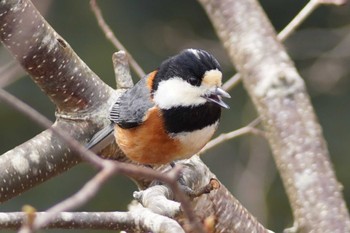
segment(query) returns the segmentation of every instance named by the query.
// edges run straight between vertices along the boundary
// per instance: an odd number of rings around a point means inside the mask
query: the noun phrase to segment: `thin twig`
[[[293,19],[277,36],[281,41],[283,41],[293,33],[301,24],[321,3],[319,0],[310,0],[305,6]]]
[[[277,36],[279,40],[283,41],[291,35],[305,20],[317,7],[323,4],[343,5],[348,1],[346,0],[310,0],[303,8],[293,19]]]
[[[56,134],[73,150],[79,154],[83,160],[87,161],[96,167],[103,168],[103,160],[90,151],[88,150],[72,137],[63,130],[58,127],[52,127],[52,122],[34,109],[20,100],[3,89],[0,89],[0,99],[7,104],[28,117],[39,125],[50,130]]]
[[[258,117],[246,126],[243,127],[237,130],[235,130],[231,132],[222,134],[208,142],[205,146],[199,153],[200,154],[201,154],[226,141],[237,137],[245,134],[252,133],[256,135],[264,136],[264,132],[261,130],[254,127],[256,126],[260,123],[261,119]]]
[[[45,216],[43,216],[35,221],[33,225],[33,229],[40,229],[48,225],[60,212],[72,210],[78,208],[84,204],[94,196],[100,189],[103,184],[113,175],[117,172],[117,166],[113,166],[112,162],[105,160],[105,164],[103,169],[98,173],[90,180],[76,193],[70,197],[48,209]]]
[[[4,87],[9,85],[17,80],[23,76],[24,76],[25,72],[24,71],[18,63],[14,60],[12,60],[0,68],[0,87]]]
[[[341,5],[345,4],[348,0],[310,0],[303,8],[292,20],[283,30],[278,33],[277,37],[280,41],[284,41],[302,24],[305,20],[316,8],[322,4],[326,4]],[[223,84],[223,88],[228,91],[229,90],[233,89],[241,80],[239,73],[237,73],[234,75]]]
[[[141,78],[145,76],[145,73],[141,67],[123,45],[117,38],[104,19],[101,11],[96,1],[97,0],[91,0],[90,3],[91,8],[93,12],[94,13],[100,27],[103,31],[107,39],[111,41],[111,43],[119,50],[127,51],[125,52],[128,54],[129,62],[131,66],[137,75]]]
[[[224,83],[222,87],[223,87],[224,90],[228,91],[232,89],[238,85],[241,81],[241,77],[239,73],[237,73],[234,75]]]

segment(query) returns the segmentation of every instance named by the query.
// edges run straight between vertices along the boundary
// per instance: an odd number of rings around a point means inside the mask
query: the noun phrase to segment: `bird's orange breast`
[[[145,121],[140,125],[134,128],[128,129],[124,129],[117,126],[116,125],[115,136],[117,143],[126,156],[135,161],[145,164],[165,164],[179,158],[184,152],[180,142],[180,141],[170,137],[166,132],[164,128],[164,123],[161,117],[160,111],[156,107],[152,107],[145,117]]]

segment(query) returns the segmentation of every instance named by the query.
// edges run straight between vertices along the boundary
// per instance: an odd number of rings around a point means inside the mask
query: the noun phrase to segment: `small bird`
[[[188,158],[200,151],[211,138],[218,126],[221,113],[221,107],[229,109],[228,105],[222,101],[222,97],[230,98],[230,95],[221,88],[222,82],[222,75],[221,68],[217,60],[208,52],[198,49],[187,49],[161,63],[160,67],[142,78],[138,83],[123,94],[112,107],[110,115],[111,124],[96,134],[86,146],[93,151],[96,146],[113,133],[117,144],[127,157],[134,161],[144,164],[151,165],[171,163],[176,160]]]

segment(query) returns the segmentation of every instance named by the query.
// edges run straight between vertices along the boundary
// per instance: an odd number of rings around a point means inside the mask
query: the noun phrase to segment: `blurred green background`
[[[350,5],[340,7],[324,6],[317,9],[298,30],[284,44],[305,81],[324,132],[338,179],[344,186],[344,193],[347,203],[350,203],[349,141],[350,134]],[[161,61],[185,48],[192,47],[208,50],[216,56],[222,65],[226,79],[232,76],[235,72],[204,11],[196,1],[180,0],[175,1],[165,0],[142,1],[138,0],[106,0],[98,2],[108,23],[117,36],[146,72],[151,71],[159,65]],[[223,144],[203,155],[202,158],[225,186],[267,227],[278,233],[292,225],[292,216],[285,192],[268,147],[264,139],[254,136],[246,135]],[[58,33],[65,38],[77,53],[105,82],[114,87],[115,85],[111,60],[112,53],[117,51],[105,38],[98,26],[87,0],[78,0],[42,1],[36,0],[35,4]],[[96,172],[89,165],[81,164],[67,172],[1,205],[0,211],[19,211],[24,204],[31,204],[39,210],[46,209],[77,191]],[[0,104],[0,154],[29,139],[41,131],[42,129],[7,106]],[[126,210],[128,204],[136,187],[129,179],[119,176],[111,179],[91,202],[80,209],[86,211],[105,211]],[[16,72],[15,78],[7,80],[0,76],[0,86],[6,85],[7,89],[54,121],[54,106],[32,81],[29,77],[25,76],[19,79],[21,72]],[[231,109],[223,112],[222,122],[217,134],[234,130],[243,126],[256,117],[255,110],[241,84],[230,92],[232,98],[229,102]],[[261,0],[261,4],[278,32],[296,15],[308,1],[280,0]],[[13,58],[2,46],[0,52],[0,67],[6,67]],[[50,232],[62,232],[62,230],[50,230]],[[65,232],[91,232],[89,231],[70,231]]]

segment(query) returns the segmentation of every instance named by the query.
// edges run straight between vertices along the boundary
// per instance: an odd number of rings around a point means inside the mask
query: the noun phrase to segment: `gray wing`
[[[149,89],[147,85],[147,78],[149,78],[149,75],[140,80],[134,87],[126,91],[118,100],[111,109],[110,116],[111,121],[115,123],[122,128],[132,128],[137,126],[141,124],[143,119],[146,114],[148,110],[154,106],[154,104],[151,98],[151,94]]]

